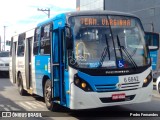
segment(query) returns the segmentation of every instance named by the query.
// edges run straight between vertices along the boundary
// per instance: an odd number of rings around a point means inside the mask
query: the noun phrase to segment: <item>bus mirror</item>
[[[66,48],[69,50],[73,49],[73,43],[71,34],[71,30],[70,27],[66,26],[65,29],[65,33],[66,37],[65,35],[66,41]]]
[[[159,46],[159,34],[151,32],[145,32],[145,36],[146,44],[148,45],[149,49],[149,50],[153,51],[158,50]]]

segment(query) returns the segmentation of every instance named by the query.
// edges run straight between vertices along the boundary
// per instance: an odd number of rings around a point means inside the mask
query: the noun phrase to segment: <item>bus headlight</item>
[[[82,84],[81,82],[81,87],[83,88],[87,88],[85,87],[87,86],[85,82],[83,82]]]
[[[147,87],[152,80],[152,72],[144,79],[143,84],[142,88],[143,87]]]
[[[143,82],[145,85],[147,83],[148,79],[146,77]]]
[[[79,77],[78,77],[77,73],[74,77],[74,84],[78,87],[87,92],[92,91],[93,91],[93,90],[89,84],[84,80]]]

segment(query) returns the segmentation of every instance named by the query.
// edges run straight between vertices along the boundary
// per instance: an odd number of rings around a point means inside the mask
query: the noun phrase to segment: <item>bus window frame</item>
[[[39,29],[39,31],[41,31],[41,28],[40,27],[38,27],[35,29],[35,32],[34,32],[33,55],[39,55],[39,46],[40,46],[39,44],[40,44],[39,42],[40,42],[39,39],[40,39],[40,32],[39,32],[39,34],[37,35],[37,31]],[[37,45],[35,49],[35,43],[37,43]],[[37,48],[37,49],[36,49]]]
[[[159,50],[160,45],[159,38],[160,37],[158,33],[152,32],[146,32],[145,30],[145,36],[146,36],[146,34],[158,35],[157,36],[158,38],[157,43],[157,45],[158,43],[157,48],[153,49],[149,48],[152,47],[148,45],[147,42],[146,37],[145,38],[147,46],[148,46],[149,51],[155,51]]]
[[[51,40],[53,39],[51,38],[50,32],[52,30],[53,24],[52,22],[48,23],[42,26],[41,26],[41,30],[40,30],[40,40],[39,40],[39,53],[40,55],[50,55],[51,54]],[[43,47],[41,46],[41,42],[46,42],[46,41],[50,41],[50,43],[48,47],[50,47],[50,48],[47,53],[44,53],[43,54],[41,53],[41,48]],[[48,39],[47,40],[43,40],[44,35],[46,34],[44,33],[44,27],[50,25],[49,33],[48,34],[49,34]],[[44,47],[44,46],[43,46]],[[44,49],[45,49],[45,48]],[[49,53],[48,53],[49,52]]]
[[[26,33],[23,33],[18,36],[18,41],[17,54],[18,57],[23,57],[24,56],[25,48],[25,47]],[[22,40],[22,44],[21,42]]]

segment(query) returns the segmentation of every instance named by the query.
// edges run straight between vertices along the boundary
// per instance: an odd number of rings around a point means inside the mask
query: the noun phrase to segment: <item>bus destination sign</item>
[[[131,19],[123,19],[109,18],[110,19],[104,18],[86,18],[88,17],[84,18],[85,17],[81,18],[80,19],[80,24],[86,26],[110,26],[108,25],[115,26],[130,27],[131,25]]]

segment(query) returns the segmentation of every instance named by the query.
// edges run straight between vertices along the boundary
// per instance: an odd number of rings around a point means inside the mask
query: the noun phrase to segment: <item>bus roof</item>
[[[112,11],[104,10],[105,11],[101,10],[88,10],[86,11],[78,11],[70,12],[59,14],[53,17],[46,20],[46,21],[41,22],[36,26],[38,27],[46,24],[53,21],[54,20],[60,18],[64,18],[72,16],[87,15],[120,15],[125,16],[138,17],[134,15],[129,13],[123,12]]]
[[[122,15],[126,16],[130,16],[137,17],[134,15],[129,13],[123,12],[114,11],[104,10],[88,10],[86,11],[72,12],[65,13],[69,16],[73,16],[82,15],[121,15],[124,16]]]

